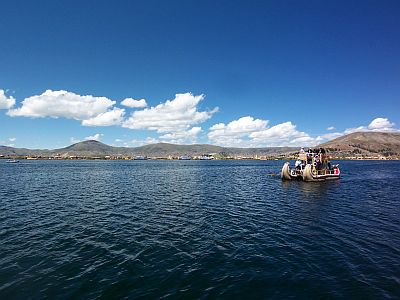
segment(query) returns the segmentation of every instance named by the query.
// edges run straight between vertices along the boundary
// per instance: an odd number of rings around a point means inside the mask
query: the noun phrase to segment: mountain
[[[21,148],[17,148],[6,146],[0,146],[0,155],[5,156],[29,156],[36,155],[36,153],[41,153],[41,155],[48,155],[52,153],[52,151],[48,150],[40,150]]]
[[[17,148],[0,146],[0,155],[7,156],[50,156],[69,157],[71,156],[86,157],[123,156],[128,156],[132,157],[137,156],[162,157],[188,155],[193,156],[200,156],[205,154],[216,153],[225,156],[269,156],[285,154],[297,151],[299,147],[280,147],[258,148],[229,148],[212,145],[203,144],[187,145],[181,145],[164,143],[160,143],[131,148],[127,147],[113,147],[97,141],[91,140],[74,144],[67,147],[53,150],[33,150],[22,148]]]
[[[92,157],[98,156],[115,155],[125,155],[122,153],[119,153],[118,149],[123,149],[123,153],[128,148],[122,148],[110,146],[95,140],[88,140],[90,141],[85,141],[73,144],[64,148],[52,150],[54,156],[55,155],[64,157],[69,156]]]
[[[184,145],[173,144],[165,143],[157,143],[134,148],[136,153],[140,153],[143,155],[159,157],[165,157],[170,155],[174,156],[187,155],[201,155],[211,153],[218,153],[223,152],[225,148],[217,146],[204,144]]]
[[[319,147],[327,148],[332,153],[343,156],[353,156],[357,155],[366,156],[393,156],[400,157],[400,133],[394,132],[356,132],[335,139],[331,141],[321,144]]]
[[[84,157],[125,156],[140,156],[157,157],[180,156],[184,155],[197,156],[206,154],[215,153],[222,157],[227,156],[243,156],[247,157],[262,156],[272,156],[285,155],[297,152],[299,147],[276,147],[254,148],[231,148],[205,144],[183,145],[160,143],[131,148],[127,147],[113,147],[97,141],[91,140],[74,144],[67,147],[53,150],[37,150],[0,146],[0,155],[8,157],[11,156],[37,156],[48,157],[52,156],[67,157],[73,156]],[[317,147],[323,147],[328,149],[332,156],[343,157],[366,156],[371,156],[400,157],[400,133],[376,132],[358,132],[340,137],[320,145]]]

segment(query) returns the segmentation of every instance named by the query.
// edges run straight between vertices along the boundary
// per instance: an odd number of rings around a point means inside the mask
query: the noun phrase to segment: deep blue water
[[[18,164],[0,162],[0,299],[59,298],[87,299],[106,298],[160,298],[289,299],[394,299],[400,297],[400,162],[341,161],[342,177],[339,181],[321,183],[282,182],[279,177],[269,175],[280,171],[283,161],[23,161]]]

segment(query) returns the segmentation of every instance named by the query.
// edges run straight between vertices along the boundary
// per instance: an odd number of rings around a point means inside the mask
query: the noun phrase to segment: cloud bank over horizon
[[[89,95],[81,95],[63,90],[47,90],[41,94],[28,97],[21,101],[20,107],[15,107],[16,99],[11,96],[7,96],[4,90],[0,89],[0,109],[5,109],[8,116],[13,117],[46,118],[64,118],[79,121],[82,126],[89,127],[116,126],[133,130],[158,134],[158,137],[148,137],[144,139],[125,141],[118,139],[118,143],[124,143],[124,145],[139,145],[161,141],[180,144],[190,144],[197,143],[200,137],[208,143],[224,146],[243,147],[292,146],[313,146],[349,133],[360,131],[364,132],[371,131],[396,132],[400,131],[388,118],[378,117],[372,120],[369,124],[347,129],[343,131],[335,131],[335,126],[329,126],[324,134],[314,136],[298,129],[294,123],[289,120],[276,124],[271,124],[270,120],[255,118],[249,115],[224,123],[217,123],[204,130],[200,125],[209,120],[219,111],[218,107],[208,110],[201,110],[200,105],[206,96],[187,93],[176,94],[174,98],[161,103],[155,106],[148,106],[147,101],[143,99],[126,98],[119,103],[127,108],[117,107],[117,101],[108,98]],[[103,134],[97,133],[82,139],[89,139],[100,140]],[[75,143],[80,139],[71,138]],[[133,110],[128,115],[126,109]]]

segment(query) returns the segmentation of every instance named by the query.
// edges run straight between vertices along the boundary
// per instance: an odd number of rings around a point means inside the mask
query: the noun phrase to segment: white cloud
[[[81,142],[82,141],[73,137],[71,137],[70,140],[71,143],[73,144]]]
[[[394,125],[395,127],[395,124],[391,122],[386,118],[382,118],[378,117],[379,118],[375,118],[368,126],[368,129],[375,131],[391,131],[395,130]]]
[[[324,141],[331,140],[344,135],[344,133],[338,132],[334,132],[332,133],[323,134],[323,135],[317,137],[318,140],[320,141]]]
[[[335,130],[335,127],[333,126],[331,126],[326,129],[326,130],[330,131]]]
[[[177,144],[192,143],[196,143],[198,134],[202,131],[201,127],[194,127],[186,131],[181,131],[170,133],[165,134],[159,137],[159,138],[163,140],[167,140],[168,142]]]
[[[131,140],[129,144],[127,143],[126,142],[125,146],[133,146],[137,147],[150,144],[155,144],[160,142],[161,141],[157,139],[152,137],[148,137],[145,139],[141,140],[137,139]]]
[[[23,100],[21,108],[10,109],[7,114],[11,116],[21,116],[37,118],[49,117],[56,118],[60,117],[82,121],[96,118],[96,117],[109,111],[116,102],[104,97],[97,97],[89,95],[83,96],[63,90],[57,91],[48,90],[41,94],[29,97]]]
[[[115,139],[115,142],[117,143],[121,143],[124,141],[121,139]]]
[[[356,132],[361,132],[376,131],[374,132],[390,131],[394,132],[396,131],[400,131],[399,129],[395,128],[395,124],[389,121],[389,119],[385,118],[379,118],[381,117],[373,119],[368,126],[361,126],[353,128],[349,128],[344,131],[344,134],[348,134]]]
[[[207,137],[214,143],[225,146],[248,147],[277,146],[292,146],[315,145],[317,141],[304,132],[298,131],[295,126],[290,122],[282,123],[268,128],[267,126],[269,122],[268,120],[254,119],[253,117],[247,116],[231,122],[226,125],[222,123],[217,124],[211,127]]]
[[[358,126],[360,127],[351,128],[347,128],[344,132],[344,134],[348,134],[356,132],[362,132],[369,131],[367,127],[363,126]]]
[[[204,99],[204,95],[194,96],[190,93],[186,93],[184,94],[176,94],[175,99],[169,100],[154,107],[143,109],[145,110],[135,111],[131,114],[130,118],[125,121],[122,126],[131,129],[141,129],[154,130],[161,133],[166,132],[173,132],[184,131],[196,124],[202,123],[211,117],[218,109],[217,107],[211,111],[198,111],[197,105],[198,105],[200,101]]]
[[[92,118],[85,120],[82,121],[82,125],[87,126],[105,126],[120,125],[123,121],[123,117],[125,113],[125,109],[115,108],[114,109],[100,114]]]
[[[245,146],[250,147],[247,141],[243,140],[244,137],[248,137],[251,133],[260,131],[266,129],[268,122],[267,120],[255,119],[249,116],[245,116],[237,120],[232,121],[228,124],[220,123],[211,126],[209,130],[208,137],[211,141],[219,145],[230,146],[235,146],[240,147]]]
[[[85,137],[85,140],[91,140],[100,141],[103,135],[104,134],[100,134],[98,133],[91,136]]]
[[[7,97],[5,94],[5,91],[2,89],[0,89],[0,109],[9,109],[14,106],[16,102],[15,98],[11,96]]]
[[[272,146],[301,146],[305,144],[310,145],[315,145],[317,141],[306,133],[297,130],[295,125],[289,121],[271,127],[267,129],[260,131],[251,133],[250,136],[256,142],[261,145]]]
[[[253,117],[247,116],[241,118],[237,120],[232,121],[226,125],[223,123],[216,124],[210,127],[210,131],[209,136],[211,139],[215,136],[221,136],[219,135],[230,136],[234,136],[239,137],[253,132],[260,131],[265,129],[269,121],[265,120],[258,119],[254,119]]]
[[[7,139],[11,142],[14,142],[18,139],[14,137],[11,137]]]
[[[136,100],[132,98],[125,98],[121,103],[121,105],[132,108],[143,108],[147,107],[147,104],[145,99]]]
[[[348,128],[346,129],[342,132],[337,132],[329,133],[319,136],[317,139],[321,141],[326,141],[334,139],[338,137],[356,132],[367,132],[376,131],[374,132],[390,131],[394,132],[396,131],[400,131],[400,130],[394,127],[395,125],[394,123],[390,122],[388,118],[379,118],[381,117],[373,119],[368,126],[360,126],[352,128]]]

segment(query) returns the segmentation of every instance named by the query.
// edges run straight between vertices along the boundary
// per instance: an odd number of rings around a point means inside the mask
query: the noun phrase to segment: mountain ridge
[[[152,144],[136,147],[114,147],[95,140],[90,140],[73,144],[66,147],[52,150],[47,150],[8,147],[6,146],[0,146],[0,155],[7,156],[55,156],[66,157],[71,156],[86,157],[109,156],[128,156],[132,157],[137,156],[160,157],[177,156],[187,155],[196,156],[213,153],[224,153],[228,155],[240,155],[245,156],[286,154],[298,150],[298,147],[276,147],[254,148],[231,148],[205,144],[182,145],[166,143],[160,143]]]
[[[340,154],[346,156],[368,156],[381,155],[386,157],[393,156],[400,157],[400,132],[357,132],[342,136],[322,144],[320,146],[328,149],[332,154]]]
[[[203,144],[184,145],[165,143],[160,143],[152,144],[136,147],[119,147],[111,146],[95,140],[90,140],[73,144],[66,147],[52,150],[46,149],[37,149],[17,148],[5,146],[0,146],[0,155],[5,156],[37,156],[48,157],[52,156],[65,157],[75,156],[80,157],[94,157],[115,156],[122,157],[127,156],[131,157],[138,156],[158,157],[179,156],[186,155],[195,156],[199,156],[212,153],[223,154],[227,156],[246,156],[244,157],[289,155],[298,151],[299,147],[278,147],[246,148],[224,147],[215,145]],[[337,157],[370,156],[400,157],[400,132],[357,132],[342,136],[317,146],[327,148],[332,155]]]

